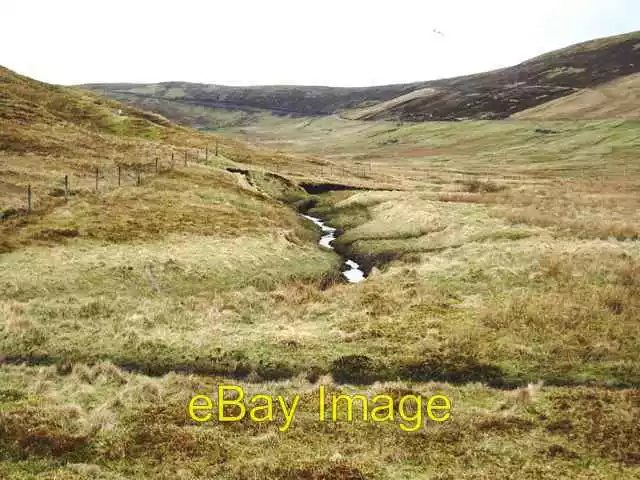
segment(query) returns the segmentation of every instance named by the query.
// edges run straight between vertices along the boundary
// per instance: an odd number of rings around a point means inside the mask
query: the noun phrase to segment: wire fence
[[[200,164],[209,160],[210,153],[219,156],[218,144],[210,151],[208,147],[194,151],[181,153],[172,152],[169,158],[156,157],[151,162],[127,164],[121,163],[106,167],[94,167],[81,172],[75,171],[73,175],[68,174],[61,176],[59,181],[49,185],[41,184],[27,184],[24,188],[23,201],[13,207],[5,208],[0,211],[0,222],[21,215],[27,215],[45,209],[53,203],[68,202],[72,197],[90,193],[95,194],[105,193],[117,188],[133,186],[138,187],[144,185],[145,181],[151,177],[164,174],[182,166],[186,167],[192,164]]]

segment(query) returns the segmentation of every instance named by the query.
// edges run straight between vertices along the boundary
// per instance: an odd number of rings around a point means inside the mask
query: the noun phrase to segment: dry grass
[[[76,114],[96,99],[83,93],[68,110],[49,96],[73,96],[70,90],[39,86],[30,104],[18,78],[9,128],[0,139],[13,145],[0,153],[0,198],[5,206],[19,208],[27,182],[37,191],[35,214],[10,216],[0,226],[0,478],[28,478],[296,478],[635,478],[638,464],[638,388],[640,377],[637,321],[640,316],[640,268],[637,163],[631,162],[633,125],[589,124],[584,137],[570,124],[561,138],[542,143],[525,123],[398,126],[322,119],[308,123],[302,136],[298,119],[268,120],[291,138],[290,154],[255,152],[225,138],[223,156],[143,177],[140,187],[129,178],[119,189],[108,174],[99,193],[92,192],[94,167],[111,172],[116,164],[134,165],[212,144],[214,139],[143,116],[135,128],[114,133],[109,102],[83,117]],[[364,261],[379,262],[368,280],[354,286],[335,282],[339,258],[316,247],[317,233],[282,202],[306,197],[292,182],[265,173],[279,170],[291,179],[356,181],[356,177],[315,177],[313,167],[363,161],[383,147],[371,176],[358,182],[376,188],[403,187],[406,191],[343,191],[319,196],[315,211],[346,231],[337,244]],[[448,394],[453,404],[453,420],[408,435],[393,424],[322,424],[315,419],[319,383],[347,393]],[[301,394],[303,405],[290,432],[280,433],[276,425],[251,423],[192,425],[185,412],[188,399],[223,382],[239,382],[251,393]],[[67,203],[57,195],[62,175],[71,174],[73,194]],[[393,153],[426,150],[441,152],[424,158],[395,158]],[[247,177],[217,167],[244,166]],[[509,150],[514,156],[486,158]],[[606,168],[611,179],[596,178]]]
[[[7,367],[1,371],[4,410],[0,416],[1,444],[5,454],[0,469],[5,477],[28,478],[24,460],[27,453],[40,473],[50,478],[122,478],[203,478],[291,478],[383,478],[437,474],[439,478],[495,478],[525,474],[533,478],[634,478],[633,466],[638,459],[628,453],[638,449],[637,436],[633,434],[633,419],[637,412],[637,393],[583,388],[579,389],[536,387],[526,397],[473,384],[456,388],[434,383],[379,382],[365,389],[340,388],[324,377],[318,381],[332,392],[386,394],[396,399],[409,393],[427,396],[442,392],[450,397],[455,417],[441,425],[428,425],[411,435],[401,431],[395,421],[378,425],[361,422],[320,423],[317,419],[318,386],[301,379],[265,384],[239,382],[247,394],[266,393],[284,395],[287,400],[301,394],[301,404],[289,432],[279,434],[276,422],[264,424],[249,422],[223,424],[213,421],[196,427],[185,417],[184,406],[195,393],[210,393],[221,379],[170,374],[155,380],[121,372],[110,377],[102,374],[105,368],[76,365],[70,374],[60,376],[53,368]],[[425,441],[435,446],[426,452]],[[532,462],[532,455],[541,460]]]
[[[586,89],[570,95],[515,114],[513,118],[527,119],[560,120],[574,118],[593,119],[614,118],[634,120],[639,120],[638,110],[634,102],[640,93],[640,74],[633,74],[592,89]]]

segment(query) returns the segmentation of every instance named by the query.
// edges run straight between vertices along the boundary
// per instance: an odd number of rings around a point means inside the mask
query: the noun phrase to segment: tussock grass
[[[265,475],[276,478],[304,478],[322,475],[326,478],[386,478],[390,475],[419,475],[437,465],[440,475],[464,476],[472,470],[493,477],[523,473],[541,478],[557,478],[558,474],[581,478],[614,478],[633,478],[632,468],[635,460],[631,454],[638,446],[633,430],[633,417],[637,394],[632,391],[610,391],[588,388],[532,387],[524,402],[520,393],[503,392],[475,384],[455,388],[445,384],[389,382],[376,383],[364,389],[337,386],[324,377],[317,382],[333,393],[389,394],[395,399],[410,393],[427,396],[442,392],[451,398],[455,416],[444,424],[431,424],[412,434],[403,433],[395,422],[381,424],[317,421],[318,386],[301,378],[271,383],[239,382],[248,395],[259,393],[279,394],[289,401],[297,394],[302,398],[292,427],[284,434],[277,432],[277,424],[211,422],[196,426],[184,416],[184,405],[196,392],[213,395],[212,390],[226,379],[171,374],[151,381],[140,375],[124,374],[127,383],[106,383],[98,387],[75,375],[58,375],[54,368],[2,367],[3,399],[12,391],[25,392],[21,399],[5,400],[0,419],[4,456],[0,469],[6,477],[27,478],[20,452],[28,451],[40,473],[72,479],[84,474],[116,478],[123,475],[135,478],[213,475],[223,478],[251,478]],[[424,445],[427,440],[438,446],[425,452]],[[359,404],[355,402],[354,419],[360,415]],[[308,448],[303,456],[299,451],[301,442]],[[531,457],[542,458],[544,462],[531,462]]]
[[[119,189],[109,173],[118,164],[134,167],[161,158],[210,145],[213,139],[131,111],[124,125],[104,103],[82,116],[95,97],[70,98],[71,104],[50,101],[74,95],[71,90],[39,86],[38,105],[25,101],[23,80],[15,79],[9,130],[3,130],[0,166],[6,174],[0,184],[3,211],[17,210],[0,223],[0,475],[4,478],[294,478],[597,478],[634,478],[639,449],[637,435],[639,368],[637,325],[640,312],[640,248],[636,238],[638,199],[635,126],[629,122],[543,125],[560,133],[542,136],[535,133],[538,123],[492,122],[409,125],[318,120],[267,119],[251,131],[273,148],[273,128],[290,137],[288,153],[252,150],[229,138],[221,139],[224,156],[145,176],[139,188],[129,176]],[[320,384],[342,393],[389,394],[396,400],[408,393],[449,395],[453,406],[453,420],[408,435],[394,424],[319,423],[314,409]],[[300,394],[302,406],[290,431],[280,434],[276,425],[251,422],[193,425],[186,416],[186,404],[195,393],[209,393],[222,382],[240,383],[248,393]],[[314,203],[314,211],[342,232],[335,246],[373,269],[367,281],[351,285],[337,281],[340,258],[315,246],[319,234],[282,202]],[[294,184],[304,179],[363,185],[385,190],[332,192],[311,199]],[[370,161],[374,169],[366,179],[335,171],[317,176],[314,168]],[[37,209],[30,216],[19,211],[25,184],[34,186]],[[72,196],[66,204],[59,195],[63,174],[72,174]],[[96,165],[105,172],[100,193],[92,192]],[[231,166],[247,174],[224,171]]]

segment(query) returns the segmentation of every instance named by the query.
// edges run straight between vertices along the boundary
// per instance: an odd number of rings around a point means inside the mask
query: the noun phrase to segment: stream
[[[331,243],[335,238],[335,228],[327,226],[321,219],[307,215],[301,215],[305,218],[311,221],[321,228],[323,234],[319,242],[320,246],[333,250],[334,249]],[[364,273],[358,264],[352,260],[346,258],[345,262],[346,270],[343,270],[342,275],[351,283],[357,283],[365,279]]]

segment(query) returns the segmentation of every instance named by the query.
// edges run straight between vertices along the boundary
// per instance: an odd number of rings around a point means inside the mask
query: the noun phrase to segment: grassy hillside
[[[594,40],[548,53],[512,67],[467,76],[408,84],[358,88],[340,88],[293,86],[232,87],[174,82],[144,85],[126,84],[98,84],[84,86],[96,92],[135,105],[152,109],[174,120],[210,128],[251,121],[251,115],[267,111],[278,115],[317,116],[339,113],[348,118],[365,120],[394,119],[413,121],[470,119],[501,119],[551,101],[640,71],[640,31],[627,34]]]
[[[0,224],[0,479],[234,479],[573,478],[636,478],[640,455],[638,434],[640,362],[637,336],[640,292],[638,123],[631,122],[475,122],[406,124],[256,115],[251,126],[238,126],[212,137],[74,89],[52,87],[6,72],[1,88],[4,102],[0,159],[0,203],[10,206]],[[300,407],[289,430],[280,431],[281,420],[195,423],[186,408],[194,394],[214,395],[217,385],[234,383],[252,394],[283,395],[288,404],[300,394]],[[391,422],[361,422],[362,406],[356,402],[352,422],[341,412],[338,422],[318,420],[320,385],[333,393],[391,396],[396,415]],[[370,268],[369,278],[357,285],[336,281],[340,257],[317,247],[318,233],[290,207],[298,201],[342,230],[337,245]],[[414,433],[401,430],[400,399],[407,395],[447,395],[452,405],[450,420],[440,423],[425,420]],[[306,195],[297,183],[358,185],[363,188]],[[35,190],[34,212],[23,211],[27,183]],[[60,194],[64,174],[71,177],[71,194],[66,202]],[[124,114],[133,124],[122,131],[114,127]],[[119,165],[127,174],[119,186],[114,175]],[[409,401],[405,413],[415,417],[416,405]],[[134,174],[145,166],[139,186]],[[82,111],[67,115],[67,104]],[[95,167],[101,174],[95,191]]]
[[[80,90],[43,84],[19,75],[0,66],[0,117],[3,122],[3,128],[0,134],[0,147],[5,151],[37,151],[43,153],[63,152],[78,148],[75,144],[66,146],[61,142],[56,142],[54,127],[65,128],[69,131],[82,129],[87,137],[92,136],[99,145],[99,134],[110,134],[122,137],[137,137],[149,139],[167,139],[173,136],[184,135],[184,131],[170,124],[167,119],[155,114],[146,112],[99,97]],[[32,133],[36,138],[26,138],[27,133]]]
[[[640,120],[640,106],[637,101],[640,96],[640,74],[633,74],[593,88],[582,89],[576,93],[515,114],[513,118],[519,119],[546,120],[565,120],[574,118],[589,119],[628,119]]]

